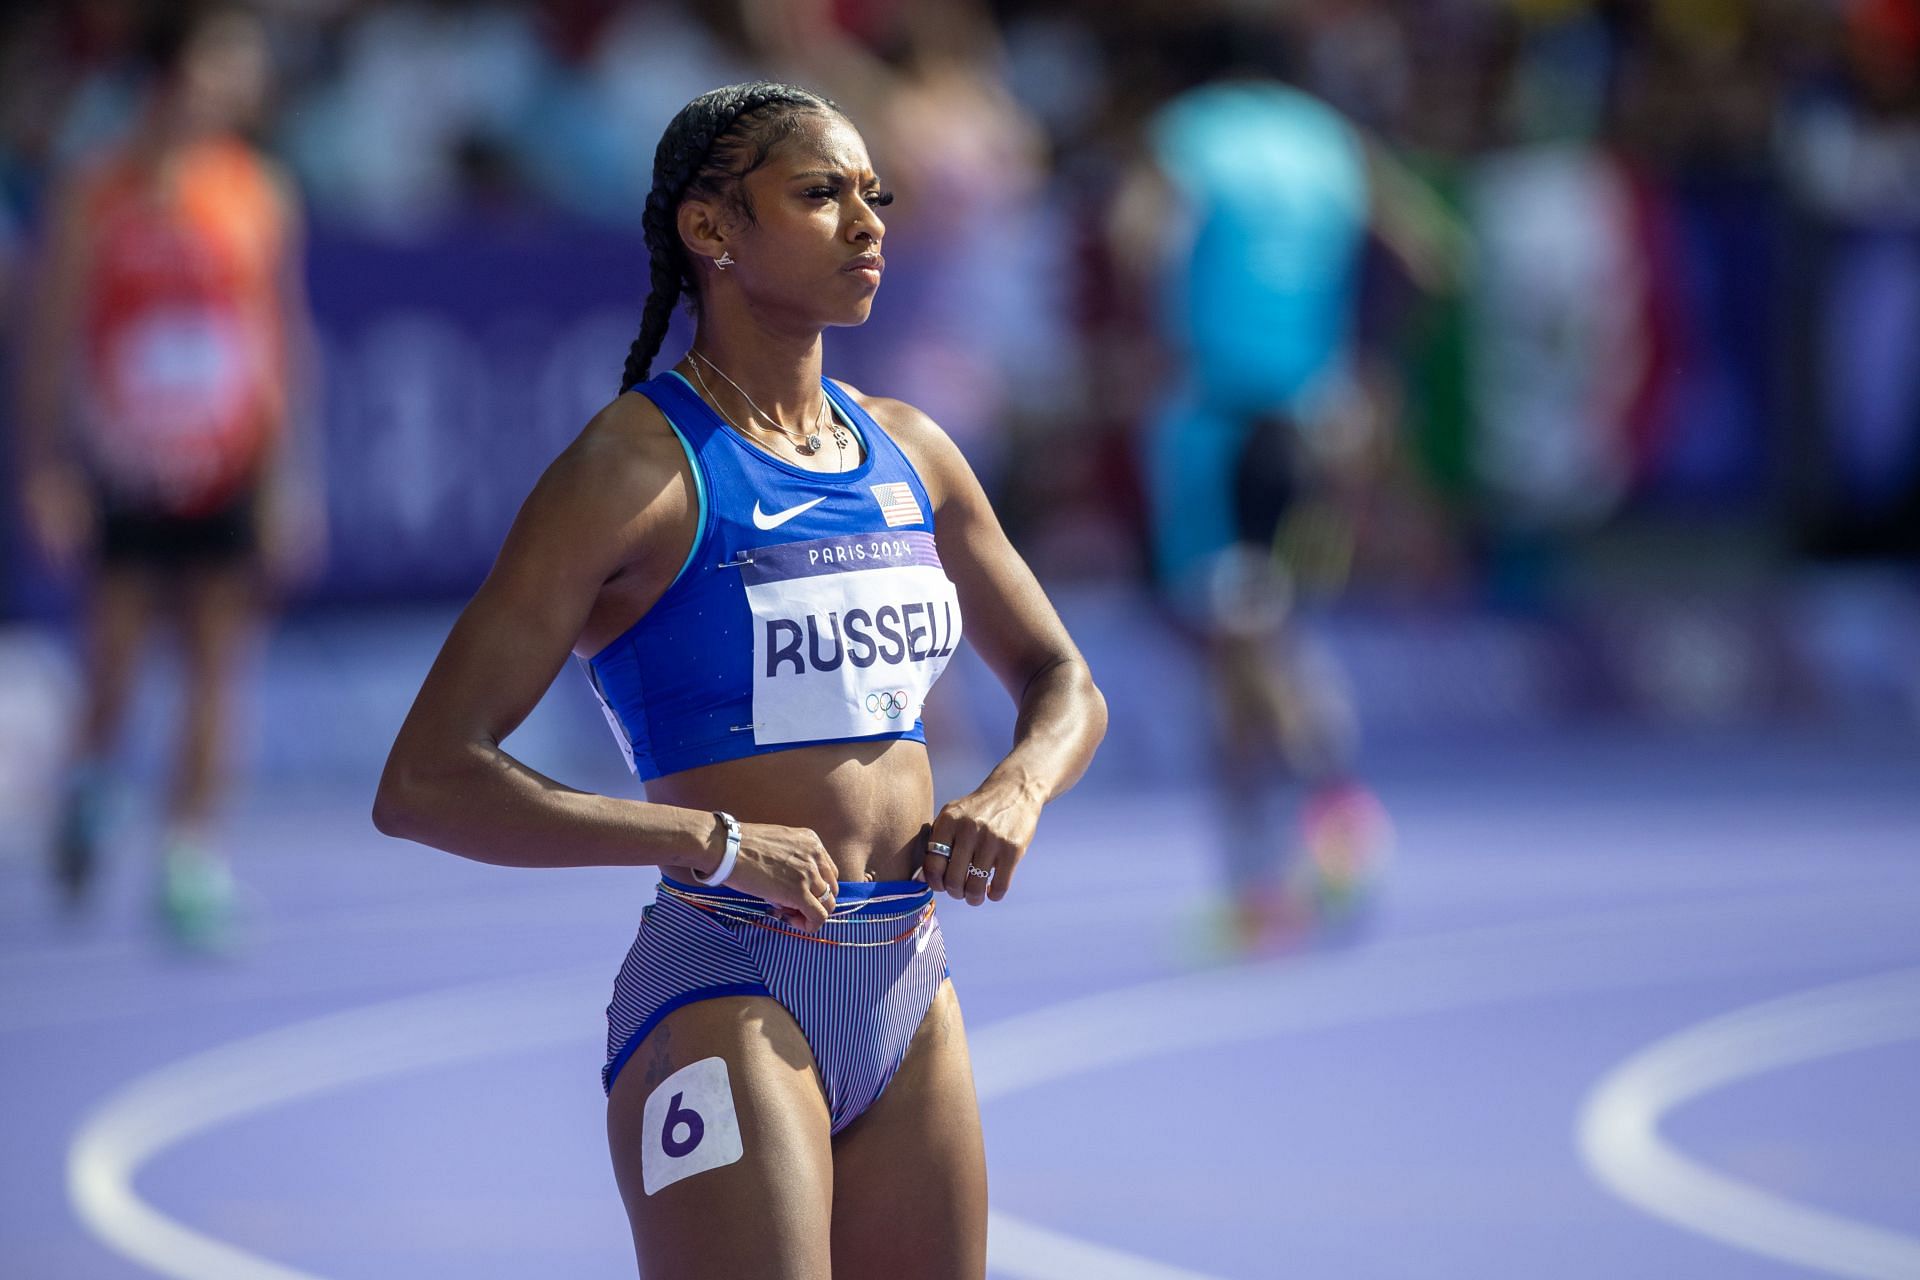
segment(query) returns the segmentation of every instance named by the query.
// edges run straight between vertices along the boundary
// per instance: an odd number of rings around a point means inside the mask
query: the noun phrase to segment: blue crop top
[[[961,639],[959,601],[936,552],[929,498],[911,462],[877,423],[836,384],[823,378],[823,390],[865,445],[865,458],[850,471],[820,474],[784,461],[739,436],[678,374],[667,371],[633,388],[658,405],[688,453],[700,511],[693,547],[672,584],[646,614],[583,665],[632,770],[642,781],[702,765],[805,745],[875,738],[923,739],[922,703]]]

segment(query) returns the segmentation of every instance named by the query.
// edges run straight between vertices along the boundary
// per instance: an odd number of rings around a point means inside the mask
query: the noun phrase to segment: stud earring
[[[723,271],[733,264],[734,260],[729,252],[723,251],[722,256],[715,261],[716,268]]]

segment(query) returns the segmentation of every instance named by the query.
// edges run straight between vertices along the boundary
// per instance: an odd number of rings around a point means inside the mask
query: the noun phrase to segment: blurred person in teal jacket
[[[1147,431],[1145,460],[1154,574],[1179,620],[1202,639],[1217,703],[1218,777],[1222,788],[1228,947],[1252,950],[1299,941],[1315,923],[1350,910],[1390,837],[1379,802],[1353,777],[1354,717],[1334,673],[1317,663],[1294,621],[1300,586],[1342,577],[1352,537],[1331,494],[1351,481],[1354,461],[1371,453],[1382,415],[1357,374],[1353,346],[1362,251],[1369,231],[1378,235],[1417,285],[1443,289],[1465,269],[1465,239],[1425,187],[1337,109],[1275,77],[1288,55],[1278,26],[1225,23],[1191,27],[1176,56],[1199,83],[1162,104],[1145,125],[1144,153],[1117,195],[1111,224],[1117,253],[1151,291],[1176,371]]]

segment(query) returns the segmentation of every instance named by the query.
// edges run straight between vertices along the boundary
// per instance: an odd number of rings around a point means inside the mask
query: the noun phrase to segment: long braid
[[[643,210],[642,226],[650,258],[650,289],[638,334],[627,355],[620,386],[623,391],[645,380],[666,336],[674,309],[684,293],[698,306],[697,280],[678,233],[677,211],[687,195],[726,197],[750,223],[754,216],[738,182],[764,162],[776,143],[789,133],[797,116],[839,109],[832,101],[797,86],[770,82],[751,82],[715,89],[686,104],[664,131],[655,152],[652,187]]]
[[[662,190],[657,182],[647,200],[643,220],[643,228],[650,255],[650,291],[644,307],[639,334],[630,347],[622,377],[622,390],[647,380],[651,363],[664,341],[674,308],[683,292],[687,264]]]

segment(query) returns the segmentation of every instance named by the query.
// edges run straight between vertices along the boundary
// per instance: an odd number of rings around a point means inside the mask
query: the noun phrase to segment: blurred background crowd
[[[1149,574],[1140,434],[1169,369],[1153,305],[1114,230],[1118,200],[1152,114],[1172,96],[1231,64],[1282,77],[1329,103],[1430,185],[1465,230],[1461,269],[1422,282],[1377,247],[1365,258],[1352,362],[1371,425],[1341,443],[1344,610],[1355,617],[1496,617],[1555,637],[1555,699],[1708,717],[1811,708],[1920,715],[1913,563],[1920,527],[1920,0],[1060,0],[553,0],[264,0],[275,84],[252,134],[295,177],[309,224],[307,273],[324,372],[310,404],[312,464],[324,476],[330,544],[305,610],[466,596],[539,469],[611,394],[646,291],[639,223],[656,138],[679,105],[707,87],[760,74],[816,86],[848,108],[890,187],[887,284],[869,326],[829,336],[829,372],[923,406],[964,445],[1020,547],[1050,585],[1131,588]],[[0,19],[0,320],[17,363],[24,289],[56,173],[123,129],[139,97],[135,0],[10,4]],[[28,551],[11,491],[1,612],[19,620],[57,612],[64,588]]]
[[[967,962],[983,1099],[1072,1079],[995,1123],[996,1237],[1068,1274],[1074,1241],[1006,1210],[1223,1274],[1751,1275],[1764,1262],[1653,1225],[1632,1228],[1574,1172],[1572,1108],[1602,1069],[1622,1196],[1629,1151],[1678,1221],[1678,1150],[1653,1141],[1685,1106],[1702,1205],[1748,1194],[1752,1232],[1798,1266],[1911,1252],[1915,746],[1920,746],[1920,0],[251,0],[231,23],[179,21],[206,0],[6,0],[0,4],[0,1050],[35,1103],[0,1163],[0,1232],[24,1275],[100,1275],[100,1243],[225,1250],[185,1223],[329,1274],[632,1274],[591,1117],[546,1109],[523,1132],[497,1098],[599,1103],[565,1038],[597,1034],[608,949],[633,928],[625,869],[539,884],[378,835],[367,819],[395,729],[541,471],[618,391],[649,287],[641,214],[662,129],[691,98],[748,79],[791,80],[830,96],[862,132],[883,186],[887,273],[867,324],[826,337],[825,371],[925,409],[961,444],[1112,705],[1111,725],[1026,885],[1040,908],[948,915]],[[634,795],[586,678],[568,672],[505,744],[526,765],[577,788]],[[1009,699],[964,645],[928,702],[940,797],[984,774],[1008,741]],[[1390,937],[1358,965],[1178,987],[1217,940]],[[88,450],[176,502],[105,513],[90,561],[77,473]],[[220,971],[153,965],[111,937],[156,899],[175,939],[249,961]],[[1195,612],[1167,559],[1238,543]],[[1222,368],[1269,377],[1254,412],[1188,391]],[[1199,850],[1216,844],[1228,905],[1201,929]],[[49,868],[66,901],[119,914],[53,916],[25,886]],[[1589,1094],[1580,1127],[1590,1173],[1604,1136]]]

